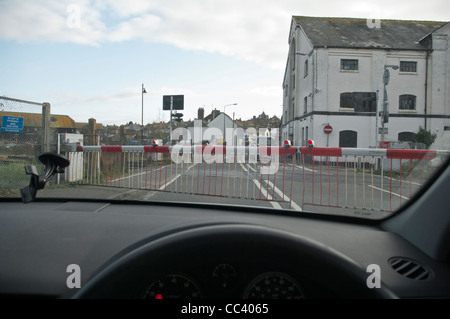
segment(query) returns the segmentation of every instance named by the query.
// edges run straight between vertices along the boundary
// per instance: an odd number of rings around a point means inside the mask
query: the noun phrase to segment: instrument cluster
[[[188,275],[188,274],[176,272],[164,275],[148,284],[142,295],[143,299],[191,299],[214,298],[232,298],[255,299],[300,299],[304,298],[303,289],[295,278],[289,274],[279,271],[264,271],[256,274],[246,271],[239,272],[237,268],[229,263],[220,263],[214,267],[206,274]]]

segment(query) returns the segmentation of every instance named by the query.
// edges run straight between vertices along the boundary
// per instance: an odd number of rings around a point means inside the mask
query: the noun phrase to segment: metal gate
[[[46,103],[40,103],[4,97],[0,97],[0,120],[1,124],[0,135],[0,196],[8,196],[12,194],[19,193],[19,188],[26,186],[29,182],[29,178],[25,175],[24,165],[39,165],[38,156],[43,152],[49,151],[50,127],[50,104]]]
[[[83,164],[82,168],[71,165],[67,170],[67,180],[73,179],[71,174],[81,174],[82,178],[78,183],[92,185],[97,185],[197,195],[291,203],[296,148],[272,147],[258,147],[194,146],[154,146],[84,146],[79,148],[80,152],[72,152],[67,155],[72,162],[80,159]]]
[[[268,201],[275,207],[281,203],[288,203],[283,207],[300,211],[304,209],[313,212],[337,212],[354,215],[370,215],[374,212],[388,213],[394,211],[414,195],[434,171],[437,165],[433,165],[433,161],[450,156],[450,151],[344,148],[272,147],[180,146],[178,148],[165,146],[80,146],[78,152],[68,153],[69,159],[75,163],[82,163],[82,168],[74,164],[68,168],[68,174],[78,174],[78,184],[96,185],[164,192],[220,197]]]

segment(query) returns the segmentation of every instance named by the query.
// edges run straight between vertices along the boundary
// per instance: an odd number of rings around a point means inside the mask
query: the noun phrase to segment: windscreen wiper
[[[44,164],[44,170],[42,174],[38,174],[36,166],[33,165],[25,166],[25,170],[27,175],[31,175],[30,184],[29,186],[20,189],[21,196],[24,203],[28,203],[34,201],[38,190],[44,189],[45,186],[48,180],[58,173],[64,173],[64,169],[69,166],[70,162],[67,158],[61,155],[52,153],[42,153],[38,158],[41,163]]]

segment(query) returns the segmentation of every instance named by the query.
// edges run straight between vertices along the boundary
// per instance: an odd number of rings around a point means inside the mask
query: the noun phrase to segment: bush
[[[431,131],[429,131],[425,130],[421,125],[419,128],[419,130],[417,133],[413,133],[413,137],[415,141],[416,142],[425,144],[427,149],[433,144],[437,136],[435,133],[431,133]]]

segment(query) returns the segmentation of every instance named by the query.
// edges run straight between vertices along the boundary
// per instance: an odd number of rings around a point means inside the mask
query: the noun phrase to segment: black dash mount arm
[[[52,153],[42,153],[38,158],[41,163],[44,164],[44,169],[43,173],[39,175],[35,166],[25,166],[25,170],[27,175],[31,175],[30,182],[29,186],[20,189],[22,200],[25,203],[33,202],[36,198],[37,191],[44,188],[47,181],[57,173],[64,173],[64,169],[70,164],[70,161],[64,156]]]

